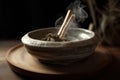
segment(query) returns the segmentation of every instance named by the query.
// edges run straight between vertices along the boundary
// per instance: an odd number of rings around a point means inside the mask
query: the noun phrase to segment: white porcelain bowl
[[[41,40],[46,34],[50,33],[54,33],[58,30],[56,28],[52,27],[48,28],[37,29],[32,31],[31,31],[25,34],[21,39],[22,43],[26,46],[25,47],[29,53],[42,61],[47,63],[64,64],[65,64],[78,61],[86,58],[94,53],[97,43],[97,41],[95,37],[95,33],[89,30],[84,29],[80,28],[72,28],[68,30],[66,38],[69,40],[67,41],[61,42],[45,41]]]

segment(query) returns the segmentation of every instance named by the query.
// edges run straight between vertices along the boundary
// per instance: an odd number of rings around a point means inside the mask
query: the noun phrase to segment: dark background
[[[53,27],[56,20],[57,19],[61,16],[65,15],[67,6],[72,2],[75,0],[13,0],[15,1],[7,0],[0,0],[0,38],[20,38],[26,33],[29,31],[40,28],[51,27]]]

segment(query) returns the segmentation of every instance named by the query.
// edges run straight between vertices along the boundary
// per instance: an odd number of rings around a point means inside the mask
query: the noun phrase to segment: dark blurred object
[[[101,14],[98,16],[99,24],[100,29],[99,27],[99,29],[102,35],[101,38],[102,38],[102,42],[104,45],[111,46],[118,46],[116,47],[120,46],[120,34],[119,36],[120,30],[120,4],[119,6],[120,0],[103,0],[101,1],[105,3],[101,6],[101,9],[99,5],[98,7],[97,4],[99,4],[97,0],[96,3],[96,5],[98,13]]]

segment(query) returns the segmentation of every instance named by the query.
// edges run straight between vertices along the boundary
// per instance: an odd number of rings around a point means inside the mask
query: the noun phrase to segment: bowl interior
[[[80,41],[90,39],[94,37],[95,36],[94,32],[84,29],[80,28],[73,28],[69,29],[66,35],[67,40],[70,41]],[[46,29],[42,29],[34,30],[30,32],[29,32],[28,36],[31,38],[35,39],[40,40],[46,36],[44,35],[47,35],[49,33],[55,33],[59,30],[56,28],[44,28]]]

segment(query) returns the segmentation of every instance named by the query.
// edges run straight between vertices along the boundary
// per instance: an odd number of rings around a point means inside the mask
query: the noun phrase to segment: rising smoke
[[[70,3],[68,7],[67,6],[67,10],[70,9],[73,13],[74,15],[75,13],[75,20],[71,21],[70,23],[70,27],[76,27],[80,26],[80,24],[78,24],[84,22],[87,17],[88,19],[88,15],[87,12],[82,8],[86,7],[80,3],[82,2],[79,0],[75,0],[74,2]],[[64,17],[62,16],[56,20],[55,25],[57,28],[59,25],[59,28],[62,23],[64,19]]]

